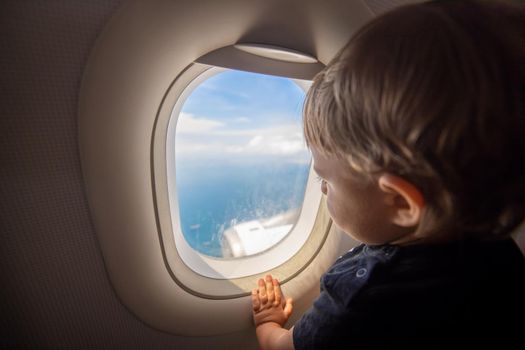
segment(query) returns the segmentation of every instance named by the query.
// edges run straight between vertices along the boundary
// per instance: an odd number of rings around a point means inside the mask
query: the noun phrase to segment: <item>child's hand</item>
[[[252,290],[252,301],[254,322],[256,327],[264,323],[270,322],[274,322],[283,327],[292,313],[293,308],[292,299],[290,298],[285,300],[284,295],[283,297],[279,283],[277,279],[273,279],[271,275],[267,275],[265,280],[259,279],[258,284],[258,288]]]

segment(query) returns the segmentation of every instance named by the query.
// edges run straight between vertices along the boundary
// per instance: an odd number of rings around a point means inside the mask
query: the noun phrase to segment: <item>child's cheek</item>
[[[340,221],[339,215],[337,215],[337,205],[334,201],[333,195],[329,193],[327,196],[326,204],[328,212],[331,218],[337,226],[341,226],[342,223],[338,221]]]

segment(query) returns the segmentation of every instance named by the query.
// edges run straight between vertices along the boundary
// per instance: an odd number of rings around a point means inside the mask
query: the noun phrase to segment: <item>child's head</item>
[[[417,231],[422,235],[445,231],[464,232],[471,234],[507,233],[523,220],[525,213],[525,151],[525,18],[523,7],[493,2],[449,1],[405,6],[375,19],[359,31],[314,81],[307,98],[304,113],[304,130],[308,145],[321,157],[342,161],[354,174],[361,174],[373,184],[381,174],[391,174],[406,180],[417,188],[423,196],[425,204]]]

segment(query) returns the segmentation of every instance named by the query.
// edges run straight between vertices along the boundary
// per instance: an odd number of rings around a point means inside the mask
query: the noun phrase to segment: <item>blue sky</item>
[[[266,75],[231,70],[227,70],[211,77],[198,86],[186,100],[179,116],[176,129],[176,158],[181,159],[187,158],[192,159],[233,159],[245,161],[263,157],[297,163],[307,163],[310,158],[302,137],[301,115],[304,98],[304,91],[290,79]]]

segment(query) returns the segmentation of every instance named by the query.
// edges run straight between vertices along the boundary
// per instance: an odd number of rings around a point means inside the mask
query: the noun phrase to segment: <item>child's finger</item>
[[[274,292],[273,283],[273,279],[271,275],[267,275],[265,279],[266,290],[268,301],[268,302],[273,303],[274,299]]]
[[[274,302],[275,305],[281,305],[282,297],[282,292],[279,283],[277,279],[273,279],[274,298],[275,299]]]
[[[292,298],[288,298],[286,301],[286,303],[284,309],[284,314],[285,314],[287,318],[292,314],[293,310],[293,300]]]
[[[258,289],[253,289],[252,292],[251,297],[252,295],[252,303],[253,311],[258,311],[260,307],[260,302],[258,293]]]
[[[261,303],[264,304],[267,302],[267,296],[266,287],[265,283],[263,279],[259,279],[258,284],[259,298]]]

